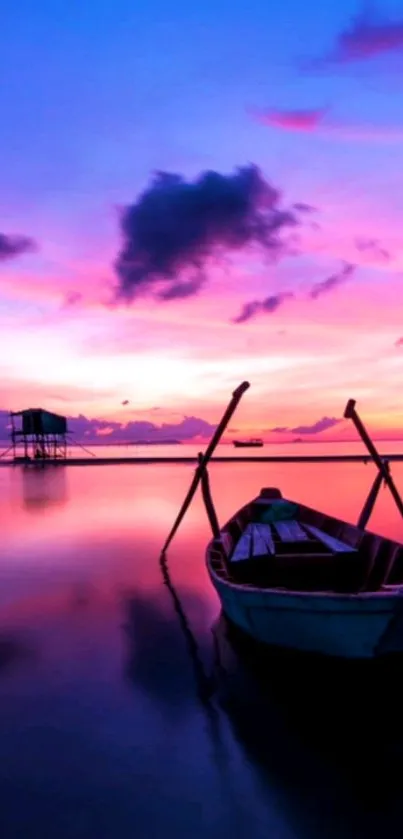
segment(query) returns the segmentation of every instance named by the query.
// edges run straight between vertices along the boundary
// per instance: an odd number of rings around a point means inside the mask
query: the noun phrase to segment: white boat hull
[[[403,591],[353,594],[289,592],[271,589],[267,590],[234,584],[221,579],[207,563],[210,576],[221,602],[225,615],[237,626],[258,641],[270,645],[297,650],[347,658],[370,658],[391,652],[403,652]]]

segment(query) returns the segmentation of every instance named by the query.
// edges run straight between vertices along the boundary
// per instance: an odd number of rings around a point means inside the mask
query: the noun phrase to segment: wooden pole
[[[403,502],[395,485],[388,467],[382,459],[377,450],[363,424],[355,409],[356,402],[351,398],[347,404],[344,414],[344,418],[351,418],[362,440],[367,448],[392,495],[395,501],[397,508],[403,518]]]
[[[203,473],[217,446],[244,393],[250,386],[248,382],[243,381],[233,393],[231,400],[220,422],[217,427],[209,444],[204,454],[201,458],[188,492],[185,499],[163,548],[161,553],[165,553],[177,531],[192,501]]]
[[[14,416],[12,412],[10,412],[11,428],[11,435],[13,454],[13,458],[15,461],[16,455],[16,448],[15,433]]]
[[[208,470],[206,465],[201,474],[201,484],[202,494],[208,517],[214,538],[220,538],[220,528],[214,504],[211,493]],[[203,459],[203,453],[198,454],[199,465],[201,466]]]
[[[368,496],[365,502],[358,520],[357,527],[364,530],[372,514],[383,480],[382,472],[378,471]],[[388,462],[386,460],[384,464],[388,466]]]

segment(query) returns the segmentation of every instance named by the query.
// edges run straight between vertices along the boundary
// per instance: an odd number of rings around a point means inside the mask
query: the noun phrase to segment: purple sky
[[[72,4],[63,0],[21,1],[2,10],[0,64],[1,161],[0,248],[0,411],[38,405],[72,416],[84,415],[102,429],[142,422],[181,427],[186,416],[214,424],[233,387],[244,377],[253,384],[239,418],[240,429],[253,435],[275,427],[320,429],[317,433],[345,436],[345,424],[325,428],[318,424],[324,418],[341,417],[346,399],[355,395],[378,434],[394,436],[403,428],[402,366],[403,178],[403,6],[400,2],[321,4],[291,0],[278,4],[210,0],[198,5],[153,0],[141,6],[126,0]]]

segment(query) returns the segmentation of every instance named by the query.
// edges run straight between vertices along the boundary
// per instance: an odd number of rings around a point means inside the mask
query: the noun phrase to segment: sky
[[[233,423],[239,433],[277,442],[300,435],[310,439],[349,439],[355,432],[341,418],[347,400],[352,396],[375,437],[394,440],[403,433],[403,238],[403,1],[386,0],[380,5],[342,0],[337,5],[291,0],[275,5],[258,0],[205,0],[201,3],[119,0],[76,4],[62,0],[21,1],[2,10],[0,65],[0,162],[0,433],[7,411],[39,406],[79,420],[81,432],[112,440],[126,434],[205,438],[219,418],[234,388],[245,378],[252,384]]]

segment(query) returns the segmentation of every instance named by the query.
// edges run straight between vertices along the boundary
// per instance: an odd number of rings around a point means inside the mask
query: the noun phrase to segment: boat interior
[[[220,536],[211,542],[208,551],[209,564],[216,575],[230,583],[245,586],[302,592],[317,591],[344,593],[376,592],[381,591],[395,593],[401,587],[403,592],[403,546],[397,543],[300,504],[285,500],[277,488],[266,488],[261,491],[260,496],[246,505],[221,529]]]

